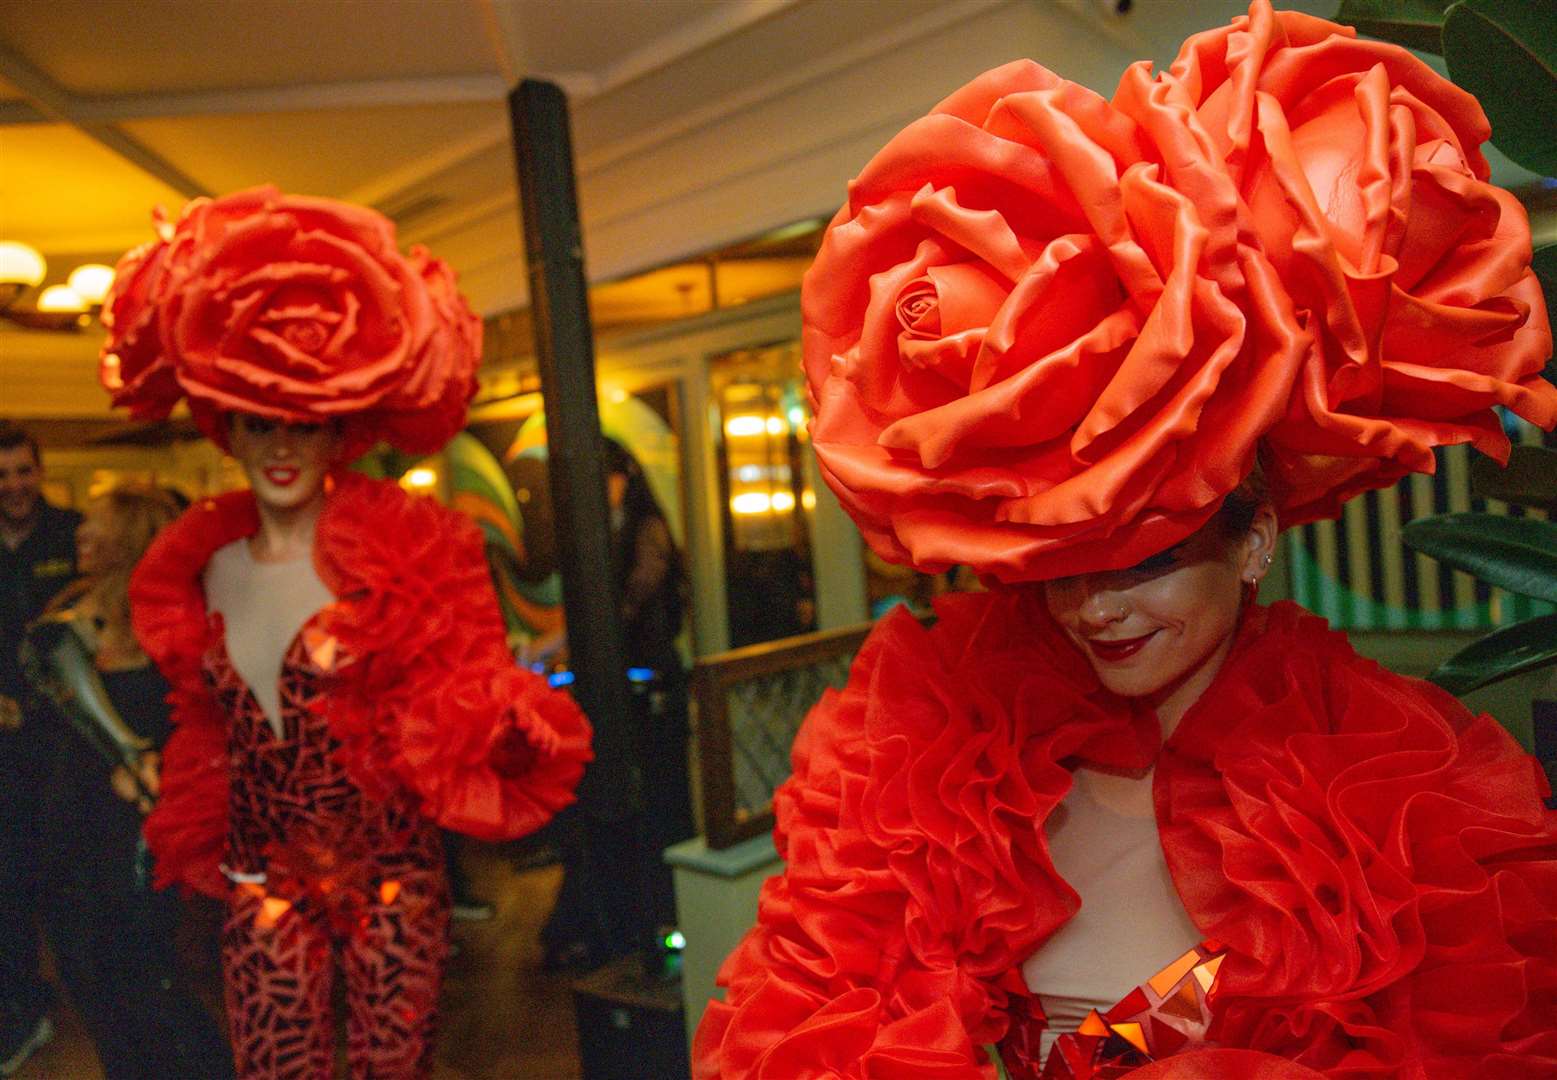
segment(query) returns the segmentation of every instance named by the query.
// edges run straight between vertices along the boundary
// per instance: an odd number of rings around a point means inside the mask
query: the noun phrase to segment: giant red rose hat
[[[108,335],[102,350],[101,380],[115,403],[141,418],[164,418],[182,397],[206,435],[225,446],[225,414],[239,411],[294,422],[340,421],[351,457],[382,438],[412,453],[435,450],[462,427],[480,359],[482,324],[458,291],[452,270],[420,248],[399,252],[393,223],[377,211],[334,200],[288,195],[268,186],[189,203],[175,224],[158,219],[158,239],[122,258],[103,312]]]
[[[1557,391],[1538,374],[1551,351],[1550,326],[1530,264],[1529,223],[1512,197],[1486,182],[1486,120],[1475,100],[1395,45],[1358,41],[1350,28],[1254,3],[1248,16],[1190,40],[1168,72],[1131,67],[1111,102],[1028,61],[983,74],[895,136],[856,178],[803,285],[805,367],[815,412],[811,433],[823,474],[878,555],[934,572],[959,563],[1004,583],[1127,567],[1190,536],[1261,459],[1285,524],[1337,513],[1344,498],[1434,466],[1433,447],[1466,441],[1501,459],[1509,446],[1491,406],[1502,405],[1545,427],[1557,424]]]

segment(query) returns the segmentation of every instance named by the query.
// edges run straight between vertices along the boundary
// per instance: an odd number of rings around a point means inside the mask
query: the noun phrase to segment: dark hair
[[[1260,509],[1271,504],[1269,486],[1262,467],[1257,459],[1252,470],[1238,486],[1226,496],[1221,506],[1208,524],[1212,528],[1216,529],[1222,538],[1230,543],[1241,540],[1248,534]]]
[[[688,585],[685,565],[663,510],[656,500],[641,464],[626,448],[614,439],[602,437],[605,475],[623,475],[627,481],[623,497],[621,526],[617,545],[617,565],[614,569],[620,589],[638,558],[637,546],[644,525],[651,520],[659,520],[670,543],[671,565],[659,599],[671,626],[679,629],[686,604]]]
[[[0,450],[9,450],[19,446],[24,446],[28,447],[36,464],[41,464],[41,455],[39,445],[35,437],[19,425],[10,420],[0,420]]]
[[[605,475],[623,475],[627,481],[622,507],[625,526],[634,532],[647,518],[666,519],[653,494],[641,465],[629,451],[614,439],[603,437]]]

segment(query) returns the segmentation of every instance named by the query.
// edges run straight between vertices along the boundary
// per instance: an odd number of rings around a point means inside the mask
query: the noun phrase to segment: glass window
[[[806,424],[810,416],[801,372],[799,342],[789,341],[717,355],[710,360],[719,492],[723,515],[730,647],[738,647],[816,630],[816,610],[811,543],[815,493],[807,484],[803,456],[808,453]]]

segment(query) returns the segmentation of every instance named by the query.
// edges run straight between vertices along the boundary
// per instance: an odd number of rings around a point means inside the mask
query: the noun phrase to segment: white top
[[[284,659],[298,633],[317,612],[334,601],[334,596],[319,578],[311,556],[278,563],[256,562],[245,539],[239,539],[217,550],[207,565],[203,580],[207,609],[223,616],[225,624],[225,646],[229,662],[254,695],[278,739],[284,736],[280,703],[280,678]]]
[[[1054,867],[1081,897],[1082,908],[1021,966],[1026,987],[1040,995],[1049,1023],[1039,1047],[1044,1058],[1058,1035],[1076,1030],[1092,1008],[1104,1013],[1137,986],[1202,940],[1172,885],[1160,844],[1152,801],[1152,772],[1136,779],[1078,767],[1073,788],[1045,824]]]

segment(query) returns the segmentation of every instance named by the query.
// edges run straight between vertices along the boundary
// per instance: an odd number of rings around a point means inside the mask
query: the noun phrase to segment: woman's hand
[[[150,812],[154,799],[160,791],[160,754],[156,751],[147,751],[138,758],[135,777],[125,766],[116,767],[111,777],[111,782],[114,792],[121,798],[136,805],[143,814]]]

